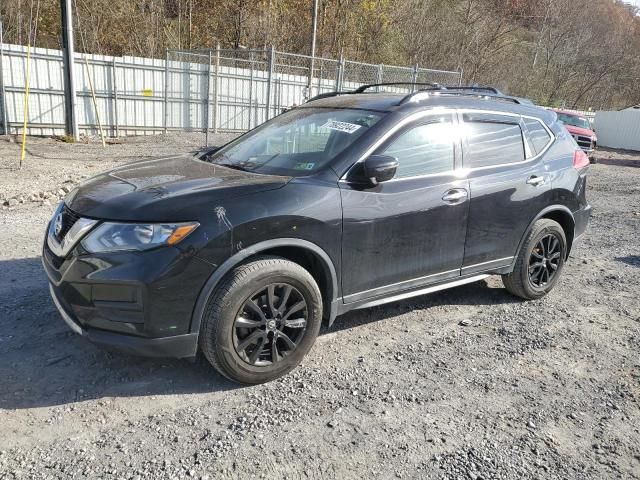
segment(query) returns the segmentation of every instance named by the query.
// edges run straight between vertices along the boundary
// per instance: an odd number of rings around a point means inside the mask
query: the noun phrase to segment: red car
[[[585,117],[573,112],[554,109],[560,122],[564,124],[565,127],[576,141],[580,148],[588,154],[591,154],[595,149],[597,145],[597,139],[595,131],[593,131],[589,122]]]

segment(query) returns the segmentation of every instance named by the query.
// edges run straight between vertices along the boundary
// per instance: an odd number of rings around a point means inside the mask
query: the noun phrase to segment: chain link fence
[[[76,54],[76,110],[80,132],[87,135],[98,135],[100,123],[106,136],[144,135],[175,131],[191,132],[203,138],[197,142],[209,144],[209,133],[244,132],[318,94],[334,91],[349,91],[365,84],[388,82],[437,82],[444,85],[461,85],[461,73],[426,69],[415,66],[409,67],[369,64],[342,59],[332,59],[279,52],[274,49],[258,50],[232,50],[216,48],[197,50],[167,50],[165,59]],[[0,51],[0,134],[15,134],[20,133],[27,115],[27,133],[35,135],[60,135],[65,133],[64,84],[62,76],[62,51],[36,48],[31,53],[31,82],[28,108],[25,112],[25,74],[28,64],[25,46],[2,44]],[[384,91],[411,92],[412,86],[379,87]]]
[[[166,76],[164,120],[165,131],[178,129],[203,132],[205,136],[204,143],[208,144],[208,132],[242,132],[250,129],[288,109],[303,103],[309,98],[322,93],[339,90],[352,90],[366,84],[393,82],[435,82],[445,85],[461,85],[462,77],[460,72],[425,69],[418,66],[408,67],[370,64],[342,59],[338,60],[281,52],[274,50],[236,50],[213,49],[209,50],[168,50],[165,64]],[[385,91],[410,92],[413,86],[380,87]]]

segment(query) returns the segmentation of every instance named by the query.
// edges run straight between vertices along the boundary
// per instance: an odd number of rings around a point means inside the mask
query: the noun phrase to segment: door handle
[[[467,198],[468,195],[466,189],[450,189],[443,195],[442,200],[446,202],[451,204],[455,204],[460,203]]]
[[[533,175],[525,182],[530,185],[537,186],[541,185],[545,183],[545,180],[543,176],[539,176]]]

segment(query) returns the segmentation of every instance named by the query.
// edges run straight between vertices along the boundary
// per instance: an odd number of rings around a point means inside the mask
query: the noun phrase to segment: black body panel
[[[130,164],[91,178],[69,194],[65,202],[71,210],[82,216],[109,220],[161,222],[192,220],[193,212],[208,210],[213,210],[216,201],[222,199],[227,201],[233,197],[282,187],[289,181],[288,177],[261,175],[235,170],[201,161],[192,155],[188,155],[143,161]]]
[[[255,174],[202,161],[191,154],[134,163],[87,180],[65,198],[66,216],[102,221],[133,223],[198,222],[198,227],[180,243],[141,251],[129,250],[89,254],[80,241],[64,256],[56,256],[45,241],[42,258],[55,302],[69,326],[92,341],[147,355],[192,356],[196,351],[200,322],[209,296],[223,277],[241,262],[260,254],[284,256],[310,269],[322,291],[324,312],[330,323],[340,313],[429,287],[439,289],[487,274],[504,273],[510,270],[522,241],[535,220],[544,216],[561,219],[570,243],[586,231],[590,210],[585,196],[586,170],[573,168],[575,145],[552,112],[512,103],[463,97],[433,95],[423,100],[399,105],[402,96],[389,94],[359,94],[327,98],[309,103],[315,108],[340,109],[354,108],[378,112],[383,118],[321,169],[304,177]],[[526,161],[470,169],[465,165],[466,137],[456,130],[454,162],[450,171],[392,179],[376,185],[352,179],[351,169],[408,125],[412,126],[434,108],[451,116],[455,130],[462,124],[462,111],[477,110],[539,119],[549,129],[552,140],[539,156],[528,155]],[[464,196],[451,203],[444,199],[452,190]],[[545,181],[531,185],[532,177],[542,177]]]
[[[453,174],[428,178],[408,179],[380,184],[374,189],[360,189],[345,182],[342,188],[344,218],[343,257],[343,291],[345,303],[392,292],[429,276],[432,281],[459,276],[463,260],[468,207],[468,201],[449,206],[443,202],[442,197],[449,189],[458,188],[468,190],[468,181],[457,179]]]

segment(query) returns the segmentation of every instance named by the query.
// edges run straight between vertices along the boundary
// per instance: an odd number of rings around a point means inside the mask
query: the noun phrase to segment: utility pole
[[[312,93],[311,91],[313,78],[315,58],[317,24],[318,4],[318,0],[313,0],[312,13],[312,22],[311,45],[311,54],[310,69],[308,79],[307,94],[309,98]]]
[[[76,110],[76,98],[74,60],[75,56],[74,49],[72,16],[72,5],[71,0],[60,0],[61,11],[62,31],[63,65],[65,108],[65,134],[72,136],[75,140],[79,140]]]
[[[0,121],[3,127],[3,135],[9,135],[9,129],[7,112],[6,103],[6,95],[4,83],[3,68],[3,52],[4,48],[3,39],[3,23],[0,18]]]

